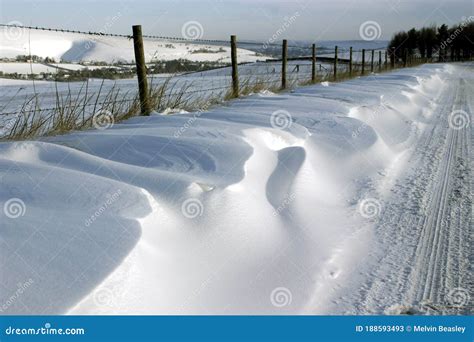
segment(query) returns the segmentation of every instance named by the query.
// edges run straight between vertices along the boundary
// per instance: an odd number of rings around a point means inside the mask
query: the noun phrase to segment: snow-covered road
[[[472,173],[474,64],[426,65],[334,84],[310,86],[279,95],[268,93],[256,94],[201,113],[134,118],[103,131],[86,131],[32,142],[0,143],[0,200],[4,210],[0,214],[0,311],[10,313],[135,314],[360,314],[416,312],[472,314]]]
[[[474,90],[474,76],[470,67],[458,67],[455,73],[445,79],[446,85],[437,98],[437,105],[414,149],[407,158],[407,167],[390,186],[390,194],[384,198],[381,214],[376,223],[375,232],[377,238],[374,242],[373,251],[368,255],[366,268],[371,276],[365,277],[348,301],[333,306],[333,312],[370,313],[378,312],[394,313],[473,314],[472,298],[474,281],[472,272],[473,258],[472,238],[473,230],[472,214],[473,210],[472,196],[473,138],[471,122]]]

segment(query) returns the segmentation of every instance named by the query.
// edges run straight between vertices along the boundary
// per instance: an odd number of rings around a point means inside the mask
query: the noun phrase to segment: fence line
[[[388,70],[400,67],[406,67],[432,61],[404,50],[401,59],[397,54],[395,49],[385,50],[385,57],[382,61],[382,51],[378,50],[378,63],[375,61],[375,49],[368,50],[364,49],[356,50],[351,47],[345,49],[335,46],[332,58],[328,52],[317,55],[318,47],[314,43],[308,46],[294,46],[288,45],[288,40],[283,40],[281,44],[272,44],[271,46],[281,48],[281,59],[263,62],[247,63],[239,63],[237,51],[238,45],[261,44],[253,42],[238,41],[236,36],[232,35],[228,41],[218,40],[206,40],[202,39],[192,40],[181,38],[143,35],[140,24],[133,26],[133,32],[132,36],[109,33],[89,32],[0,24],[0,26],[54,31],[114,37],[121,37],[133,40],[138,87],[138,91],[133,98],[119,98],[121,92],[114,93],[114,86],[106,97],[107,101],[100,101],[102,84],[94,103],[88,103],[92,98],[88,98],[86,88],[86,97],[71,105],[72,96],[70,91],[65,102],[56,91],[57,102],[56,106],[47,108],[39,108],[37,102],[29,104],[34,97],[25,103],[19,111],[2,112],[0,108],[0,116],[7,116],[30,113],[63,111],[67,109],[82,109],[83,119],[86,108],[103,109],[110,105],[129,103],[139,105],[141,115],[149,115],[154,109],[152,103],[156,104],[151,97],[155,96],[148,84],[150,78],[147,72],[143,39],[148,38],[179,40],[190,42],[221,43],[230,45],[230,65],[205,71],[206,73],[222,69],[231,73],[223,75],[204,75],[202,70],[200,78],[213,77],[217,77],[216,83],[220,85],[216,87],[212,78],[210,87],[203,89],[193,89],[184,83],[177,91],[173,91],[181,79],[195,75],[200,72],[194,72],[178,76],[178,80],[172,87],[170,92],[160,89],[160,105],[162,98],[172,99],[206,92],[211,95],[215,92],[229,91],[225,95],[236,98],[242,95],[245,89],[266,85],[283,90],[301,82],[312,83],[323,80],[338,80],[342,78],[368,74],[366,67],[370,66],[370,72],[375,72],[375,65],[379,71]],[[288,50],[289,47],[298,49],[299,53],[309,50],[308,55],[299,55],[291,57]],[[158,85],[165,87],[173,76]],[[295,61],[307,61],[308,63],[289,64]],[[342,53],[349,53],[348,58],[341,58]],[[267,71],[258,70],[261,66],[267,66]],[[367,60],[366,52],[370,52],[370,60]],[[269,78],[270,79],[259,79],[260,75]],[[362,59],[354,59],[355,54]],[[77,97],[83,94],[80,89]],[[272,70],[268,70],[268,66],[273,66]],[[327,62],[324,66],[320,61]],[[247,81],[241,78],[247,76]],[[151,81],[155,80],[152,75]]]
[[[46,31],[65,33],[70,33],[86,35],[90,36],[111,37],[125,38],[130,40],[133,39],[133,35],[112,33],[98,31],[86,31],[66,29],[32,26],[12,24],[4,24],[0,23],[0,27],[15,28]],[[167,36],[151,35],[142,35],[143,38],[148,39],[152,39],[183,42],[190,43],[202,43],[219,44],[228,45],[229,41],[225,40],[213,39],[191,38]],[[279,47],[280,45],[276,43],[270,43],[251,41],[240,41],[241,44],[258,46]],[[308,47],[299,45],[291,45],[290,48],[309,49]]]
[[[4,24],[0,23],[0,27],[15,28],[34,30],[47,31],[63,33],[70,33],[86,35],[90,36],[111,37],[125,38],[131,40],[133,39],[133,35],[126,34],[112,33],[97,31],[88,31],[65,29],[44,27],[10,24]],[[190,38],[170,36],[149,35],[143,34],[142,37],[146,39],[152,39],[183,42],[188,43],[205,43],[216,44],[229,45],[229,41],[225,40],[215,39]],[[240,41],[240,44],[245,45],[261,46],[281,48],[281,44],[276,43],[272,43],[252,41]],[[312,47],[303,45],[288,45],[288,48],[299,49],[311,51]],[[348,49],[340,49],[340,51],[346,52]],[[316,46],[320,48],[322,47]]]

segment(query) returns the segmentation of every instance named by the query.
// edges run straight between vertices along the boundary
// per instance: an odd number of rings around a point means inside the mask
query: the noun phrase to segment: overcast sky
[[[98,1],[84,0],[0,0],[0,17],[2,23],[17,22],[27,25],[66,28],[90,31],[107,31],[113,33],[130,33],[132,24],[142,24],[144,33],[168,36],[181,36],[183,25],[190,21],[197,21],[202,28],[202,37],[210,39],[227,39],[230,34],[236,34],[242,39],[268,40],[286,22],[291,22],[278,39],[285,38],[303,40],[343,40],[360,39],[360,27],[365,21],[376,22],[380,28],[378,39],[389,39],[393,33],[399,30],[431,24],[453,24],[461,21],[463,17],[474,15],[474,0],[325,0],[295,0],[291,1],[275,0],[106,0]]]

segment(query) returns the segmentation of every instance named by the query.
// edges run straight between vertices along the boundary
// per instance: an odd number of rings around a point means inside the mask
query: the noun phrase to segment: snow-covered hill
[[[83,34],[36,30],[23,28],[14,28],[2,27],[0,31],[0,57],[14,58],[18,55],[36,55],[44,58],[49,57],[70,62],[102,61],[110,63],[122,61],[129,62],[134,61],[133,41],[126,38],[102,36],[92,36]],[[230,47],[186,42],[180,43],[161,40],[144,39],[145,55],[147,61],[158,60],[163,61],[181,59],[197,61],[230,62]],[[263,59],[250,50],[238,49],[239,62],[251,62]]]

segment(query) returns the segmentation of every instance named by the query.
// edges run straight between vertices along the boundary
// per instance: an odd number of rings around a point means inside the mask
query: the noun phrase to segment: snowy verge
[[[204,113],[190,113],[133,118],[104,131],[86,131],[45,139],[39,142],[0,143],[1,201],[4,205],[0,234],[0,303],[6,303],[1,312],[13,313],[136,314],[253,314],[291,314],[325,310],[337,288],[351,282],[351,272],[371,247],[371,211],[361,210],[361,203],[371,191],[389,188],[385,182],[395,178],[430,118],[437,96],[445,85],[443,79],[453,72],[453,66],[428,65],[420,67],[365,77],[335,84],[310,86],[285,94],[256,94]],[[16,199],[20,213],[11,210],[11,199]],[[29,286],[16,294],[27,281]],[[391,177],[381,177],[386,171]]]

